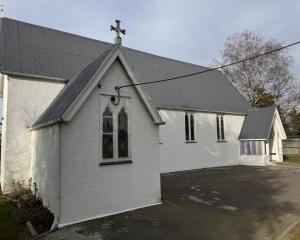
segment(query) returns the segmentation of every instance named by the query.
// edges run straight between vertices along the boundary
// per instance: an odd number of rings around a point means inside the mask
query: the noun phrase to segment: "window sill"
[[[186,141],[185,144],[198,143],[197,141]]]
[[[254,157],[259,156],[263,156],[267,154],[239,154],[242,156],[254,156],[252,157],[256,156]]]
[[[102,166],[111,165],[126,164],[133,163],[133,161],[131,160],[122,160],[118,161],[108,161],[102,162],[98,165]]]
[[[220,143],[226,143],[228,141],[226,140],[218,140],[215,142]]]

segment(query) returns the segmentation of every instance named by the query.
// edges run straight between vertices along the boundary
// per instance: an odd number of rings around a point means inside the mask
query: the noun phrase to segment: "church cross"
[[[113,31],[117,32],[116,33],[115,43],[118,44],[120,44],[121,46],[122,40],[120,36],[120,34],[121,32],[124,36],[126,32],[126,30],[125,29],[121,29],[120,24],[121,21],[119,20],[115,20],[116,24],[116,26],[115,28],[112,24],[110,27],[110,30]]]

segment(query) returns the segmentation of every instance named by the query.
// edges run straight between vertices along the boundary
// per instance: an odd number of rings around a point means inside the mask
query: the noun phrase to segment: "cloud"
[[[200,1],[192,0],[181,1],[177,0],[154,0],[150,1],[142,0],[92,0],[86,1],[72,0],[55,0],[49,1],[43,0],[39,1],[29,0],[24,1],[16,0],[4,0],[6,16],[24,21],[90,37],[105,41],[113,42],[114,34],[108,30],[110,25],[117,18],[122,20],[122,24],[127,30],[127,34],[124,38],[124,45],[137,49],[168,57],[203,65],[210,65],[213,59],[218,57],[219,52],[228,36],[247,29],[262,33],[267,38],[274,38],[286,44],[300,39],[297,20],[300,7],[300,2],[295,0],[285,1],[263,0],[244,1],[230,0],[225,1],[219,0],[212,1],[204,0]],[[290,54],[295,57],[295,73],[300,76],[300,45],[290,49]]]

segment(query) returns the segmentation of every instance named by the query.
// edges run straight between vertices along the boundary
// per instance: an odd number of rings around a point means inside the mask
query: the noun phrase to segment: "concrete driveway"
[[[50,234],[43,238],[47,240],[77,239],[134,240],[139,239],[160,240],[193,239],[197,240],[220,239],[245,239],[274,239],[300,217],[300,167],[281,165],[283,166],[259,167],[249,167],[241,166],[196,170],[162,175],[162,196],[163,204],[105,218],[71,226]]]

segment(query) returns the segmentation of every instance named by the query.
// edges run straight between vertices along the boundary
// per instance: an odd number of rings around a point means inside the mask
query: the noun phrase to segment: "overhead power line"
[[[246,58],[228,64],[222,65],[218,67],[211,68],[201,71],[195,72],[188,74],[176,76],[174,77],[157,80],[146,82],[134,84],[129,84],[120,86],[116,86],[115,88],[119,93],[119,90],[123,88],[141,85],[145,85],[158,83],[170,81],[183,78],[201,74],[217,70],[224,68],[241,63],[247,61],[248,61],[276,52],[280,51],[287,48],[291,47],[300,43],[300,41],[298,41],[287,45],[285,45],[279,48],[271,50],[261,54]]]

